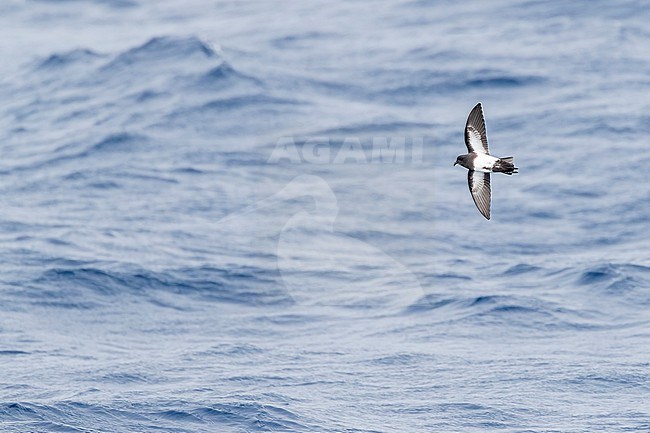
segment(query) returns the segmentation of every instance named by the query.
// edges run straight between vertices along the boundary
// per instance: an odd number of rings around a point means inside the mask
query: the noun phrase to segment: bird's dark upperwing
[[[469,114],[465,130],[465,142],[469,152],[489,154],[488,144],[484,118],[481,103],[478,103]]]
[[[489,220],[490,218],[491,189],[490,182],[490,175],[491,174],[472,170],[468,170],[468,183],[471,194],[475,204],[482,215]]]

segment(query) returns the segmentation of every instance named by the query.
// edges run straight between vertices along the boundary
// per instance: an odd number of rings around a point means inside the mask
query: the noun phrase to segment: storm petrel
[[[490,216],[491,191],[490,182],[490,173],[499,172],[509,175],[517,173],[518,168],[514,166],[514,157],[508,157],[498,158],[490,155],[489,151],[484,118],[481,103],[478,103],[469,114],[465,129],[465,143],[469,152],[468,154],[458,156],[454,165],[459,164],[468,169],[468,185],[475,204],[482,215],[489,220]]]

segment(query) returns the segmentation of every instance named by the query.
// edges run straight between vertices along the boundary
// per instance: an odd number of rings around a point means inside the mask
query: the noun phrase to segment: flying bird
[[[458,164],[468,169],[468,185],[474,202],[480,212],[486,219],[490,220],[491,189],[490,182],[490,173],[499,172],[509,175],[517,173],[518,168],[514,166],[514,157],[506,157],[500,158],[492,156],[489,152],[484,117],[481,103],[478,103],[469,114],[465,129],[465,143],[469,153],[458,156],[454,165]]]

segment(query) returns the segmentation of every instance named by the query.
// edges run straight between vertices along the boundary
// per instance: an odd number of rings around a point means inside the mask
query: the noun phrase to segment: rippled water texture
[[[267,2],[103,0],[87,1],[10,0],[0,3],[0,423],[5,432],[638,432],[650,430],[650,352],[649,164],[650,14],[641,2],[491,2],[365,1]],[[483,220],[470,198],[464,170],[451,165],[464,150],[463,129],[468,112],[480,100],[484,106],[491,149],[496,156],[514,155],[521,174],[492,177],[492,221]]]

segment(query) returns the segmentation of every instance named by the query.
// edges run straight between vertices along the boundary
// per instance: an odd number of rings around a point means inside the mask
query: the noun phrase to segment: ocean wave
[[[608,329],[630,326],[643,322],[643,309],[650,304],[650,297],[645,289],[650,283],[650,268],[642,265],[606,263],[576,267],[553,268],[525,263],[519,263],[494,276],[509,286],[520,286],[525,292],[515,294],[510,291],[502,294],[486,293],[476,296],[457,296],[445,294],[429,294],[408,308],[409,313],[435,312],[435,319],[442,321],[480,321],[507,326],[539,327],[545,329]],[[448,280],[447,285],[453,287],[460,285],[478,288],[478,281],[473,277],[442,274],[435,276],[431,283]],[[575,304],[571,306],[562,302],[563,297],[584,299],[578,308]],[[626,317],[619,314],[621,309],[629,313]],[[537,293],[530,292],[528,287],[535,287]],[[520,282],[512,282],[513,278]]]
[[[524,263],[520,263],[509,268],[501,274],[504,276],[511,276],[525,274],[542,270],[542,268],[538,266],[533,265]]]
[[[430,294],[409,307],[408,313],[421,313],[434,314],[432,318],[437,322],[448,323],[478,323],[485,325],[546,330],[597,329],[608,325],[598,322],[591,312],[569,308],[559,303],[534,296],[510,295],[450,296]]]
[[[160,299],[158,295],[166,293],[199,298],[206,301],[255,306],[280,305],[291,305],[293,301],[281,288],[277,283],[274,275],[265,270],[252,268],[222,269],[208,267],[198,268],[188,268],[164,272],[155,272],[142,269],[130,272],[109,270],[89,267],[81,268],[54,268],[46,271],[29,283],[26,295],[32,304],[68,309],[91,309],[114,302],[114,299],[130,295],[140,298],[159,306],[170,305]]]
[[[638,265],[628,264],[605,263],[586,268],[578,274],[576,284],[587,287],[592,289],[611,299],[616,299],[618,303],[624,303],[639,308],[643,308],[650,305],[650,294],[645,290],[650,284],[650,267]]]
[[[162,36],[153,38],[142,44],[115,54],[98,53],[90,49],[82,48],[62,53],[54,53],[35,63],[26,74],[37,73],[42,86],[27,86],[19,90],[23,94],[36,96],[31,105],[36,107],[56,98],[59,92],[65,92],[66,97],[86,98],[86,107],[97,103],[97,99],[105,100],[109,90],[114,101],[124,97],[142,102],[158,97],[173,94],[180,96],[190,90],[195,97],[203,93],[225,91],[232,92],[255,88],[259,90],[264,85],[261,81],[236,69],[207,43],[195,36],[181,37]]]
[[[130,68],[136,66],[158,64],[183,66],[187,61],[203,63],[207,59],[218,59],[219,57],[217,53],[205,43],[197,37],[192,37],[180,38],[176,37],[160,36],[151,39],[145,43],[119,54],[101,69],[111,72],[124,68]]]
[[[38,170],[91,157],[110,156],[123,161],[130,159],[133,154],[162,148],[170,144],[161,139],[151,140],[145,130],[158,127],[167,131],[171,128],[184,130],[187,124],[202,125],[209,131],[232,130],[241,132],[240,125],[222,121],[227,111],[241,111],[249,127],[272,114],[281,114],[306,102],[270,94],[262,81],[236,69],[207,43],[195,36],[181,37],[162,36],[153,38],[142,44],[111,55],[83,48],[61,53],[54,53],[28,67],[24,74],[25,82],[40,82],[39,86],[27,85],[5,90],[18,96],[18,103],[9,107],[7,114],[13,117],[14,123],[30,125],[30,129],[23,128],[28,140],[32,129],[66,130],[73,128],[73,134],[61,134],[43,143],[38,152],[21,155],[22,149],[17,152],[18,159],[15,169]],[[88,128],[80,129],[73,125],[85,124]]]
[[[95,432],[111,430],[150,432],[212,432],[216,431],[229,432],[238,432],[245,428],[255,431],[312,431],[305,418],[279,406],[255,402],[239,401],[199,406],[190,402],[172,401],[160,405],[155,409],[146,404],[117,404],[113,405],[86,403],[71,401],[61,401],[53,403],[43,404],[24,402],[0,403],[0,410],[5,428],[9,431],[23,431],[34,430],[52,432]]]
[[[183,92],[191,92],[196,98],[205,94],[225,92],[228,96],[254,90],[260,91],[265,86],[262,81],[237,69],[207,43],[199,38],[193,36],[183,37],[162,36],[153,38],[145,43],[118,54],[111,60],[97,69],[96,74],[97,80],[96,84],[115,86],[126,89],[138,89],[142,87],[153,94],[165,92],[183,96]]]
[[[137,143],[142,143],[147,141],[148,137],[138,134],[122,132],[120,133],[114,133],[110,134],[96,143],[92,145],[89,149],[85,151],[83,155],[89,155],[101,152],[125,151],[129,150]]]
[[[56,53],[37,63],[34,67],[37,70],[41,69],[50,70],[55,70],[60,73],[60,69],[80,64],[91,64],[106,57],[106,56],[95,52],[89,49],[76,49],[71,51],[63,53]]]
[[[376,95],[382,98],[388,98],[396,103],[412,102],[416,100],[421,100],[424,96],[428,97],[480,90],[497,90],[538,86],[547,80],[542,76],[521,74],[503,71],[474,71],[470,73],[462,71],[456,73],[448,72],[439,72],[421,71],[416,74],[411,73],[407,75],[399,71],[381,71],[373,75],[373,86],[376,90]]]

